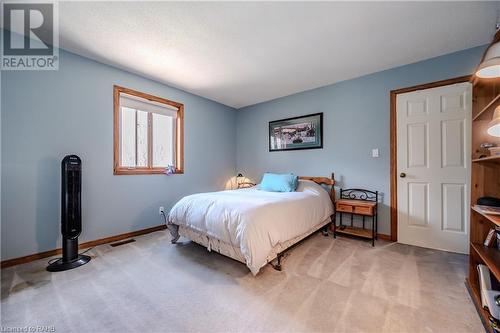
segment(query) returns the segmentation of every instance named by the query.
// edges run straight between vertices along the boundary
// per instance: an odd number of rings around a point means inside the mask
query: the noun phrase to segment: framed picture
[[[317,113],[302,116],[278,120],[269,122],[269,151],[299,150],[302,149],[316,149],[323,148],[323,113]]]

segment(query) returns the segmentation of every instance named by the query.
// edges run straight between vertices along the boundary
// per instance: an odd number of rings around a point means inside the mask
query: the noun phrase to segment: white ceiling
[[[421,2],[417,3],[389,2],[273,2],[81,2],[61,2],[59,9],[61,46],[75,53],[128,70],[236,108],[245,106],[386,69],[488,43],[493,36],[499,2]]]

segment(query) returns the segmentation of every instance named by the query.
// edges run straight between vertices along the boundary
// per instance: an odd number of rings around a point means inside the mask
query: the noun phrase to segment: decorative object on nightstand
[[[236,177],[237,189],[247,188],[255,186],[256,184],[251,182],[246,178],[241,174],[243,173],[238,173],[238,175]]]
[[[243,177],[242,173],[238,173],[238,175],[236,177],[237,188],[239,188],[239,185],[244,181],[244,177]]]
[[[372,240],[372,246],[374,246],[374,242],[377,238],[378,222],[377,214],[378,198],[378,191],[372,191],[364,189],[340,189],[340,198],[335,202],[336,210],[339,214],[339,226],[336,226],[336,223],[333,224],[333,230],[334,238],[336,238],[337,234],[344,234],[356,236]],[[362,216],[362,227],[355,227],[353,224],[355,215]],[[350,214],[350,227],[343,224],[343,214]],[[371,230],[365,228],[365,217],[371,217]]]

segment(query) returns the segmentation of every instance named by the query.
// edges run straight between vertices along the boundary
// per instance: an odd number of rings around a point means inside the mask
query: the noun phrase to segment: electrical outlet
[[[165,214],[164,213],[164,208],[165,207],[161,206],[159,208],[159,215]]]

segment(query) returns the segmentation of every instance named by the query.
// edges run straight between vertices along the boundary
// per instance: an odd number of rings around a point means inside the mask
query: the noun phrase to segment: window
[[[114,85],[114,174],[160,174],[165,172],[165,168],[171,165],[175,167],[176,173],[183,173],[183,104]]]

